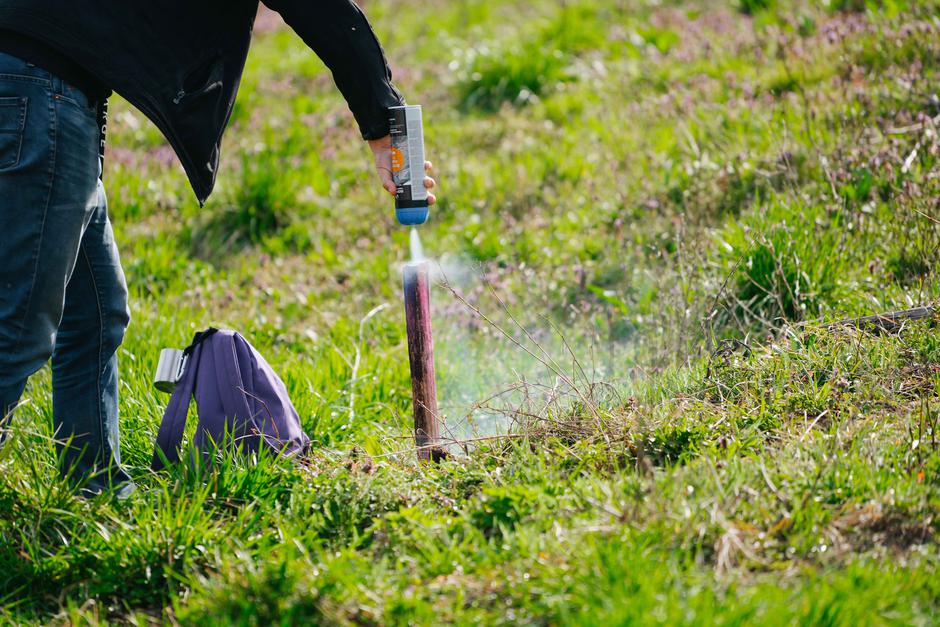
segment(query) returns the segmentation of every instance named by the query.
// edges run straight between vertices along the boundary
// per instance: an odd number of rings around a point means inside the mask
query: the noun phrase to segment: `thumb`
[[[397,187],[394,181],[390,172],[386,168],[382,168],[378,170],[381,184],[389,193],[393,195],[397,193]]]

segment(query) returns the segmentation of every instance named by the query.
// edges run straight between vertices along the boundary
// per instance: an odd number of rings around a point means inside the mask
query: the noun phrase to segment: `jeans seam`
[[[0,81],[13,81],[30,82],[49,87],[51,87],[52,83],[51,79],[35,76],[14,74],[4,73],[0,73]]]
[[[104,345],[104,321],[101,296],[93,268],[83,243],[80,246],[80,252],[89,271],[96,300],[96,304],[99,320],[98,358],[95,371],[96,389],[98,401],[96,405],[97,418],[96,423],[99,441],[99,449],[102,459],[95,461],[107,465],[111,462],[103,458],[107,452],[105,445],[102,405],[101,382],[103,366],[102,353]]]
[[[52,145],[49,172],[49,187],[43,210],[39,236],[34,254],[35,260],[26,305],[16,342],[14,342],[14,352],[20,348],[30,311],[35,290],[42,250],[42,246],[45,233],[45,225],[55,184],[55,176],[57,164],[57,118],[54,98],[50,93],[49,106],[51,125],[50,135]]]

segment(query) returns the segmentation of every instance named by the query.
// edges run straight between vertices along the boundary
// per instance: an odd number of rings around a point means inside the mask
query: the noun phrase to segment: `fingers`
[[[423,181],[424,187],[429,190],[434,188],[436,186],[436,182],[431,176],[426,176]],[[429,161],[425,161],[424,166],[425,171],[428,175],[433,172],[433,164]],[[435,204],[436,200],[435,194],[429,193],[427,197],[429,206]]]
[[[376,153],[376,165],[381,184],[386,191],[393,196],[397,194],[397,187],[392,176],[391,170],[384,165],[384,161],[385,153]],[[423,178],[423,186],[428,190],[432,189],[436,186],[436,182],[430,175]],[[430,174],[433,170],[433,164],[429,161],[425,161],[424,167],[426,173]],[[432,194],[428,194],[428,204],[431,205],[436,202],[436,197]],[[389,166],[390,164],[390,155],[389,157]]]
[[[428,190],[432,189],[436,186],[436,182],[433,178],[429,177],[425,177],[423,181],[424,187]],[[436,201],[434,194],[429,193],[427,197],[429,205],[433,205]],[[431,166],[430,162],[426,162],[426,172],[431,170]]]

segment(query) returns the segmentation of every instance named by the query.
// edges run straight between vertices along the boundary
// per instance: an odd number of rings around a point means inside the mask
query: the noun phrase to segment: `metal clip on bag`
[[[163,417],[152,462],[152,469],[157,470],[164,468],[164,458],[172,464],[180,460],[180,451],[190,400],[194,395],[197,403],[198,423],[193,442],[195,448],[205,453],[224,443],[244,453],[255,453],[263,447],[286,456],[302,455],[309,448],[310,440],[302,430],[298,415],[288,396],[285,385],[260,354],[237,331],[210,329],[196,334],[192,344],[183,351],[185,364]]]

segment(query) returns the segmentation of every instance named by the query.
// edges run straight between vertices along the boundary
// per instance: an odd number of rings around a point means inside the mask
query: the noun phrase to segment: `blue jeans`
[[[96,110],[83,93],[52,74],[15,57],[0,53],[0,421],[8,421],[25,388],[27,378],[52,358],[53,416],[56,444],[63,473],[87,491],[98,492],[113,486],[125,491],[133,486],[120,466],[117,351],[129,320],[126,284],[108,216],[98,153],[99,135]]]

